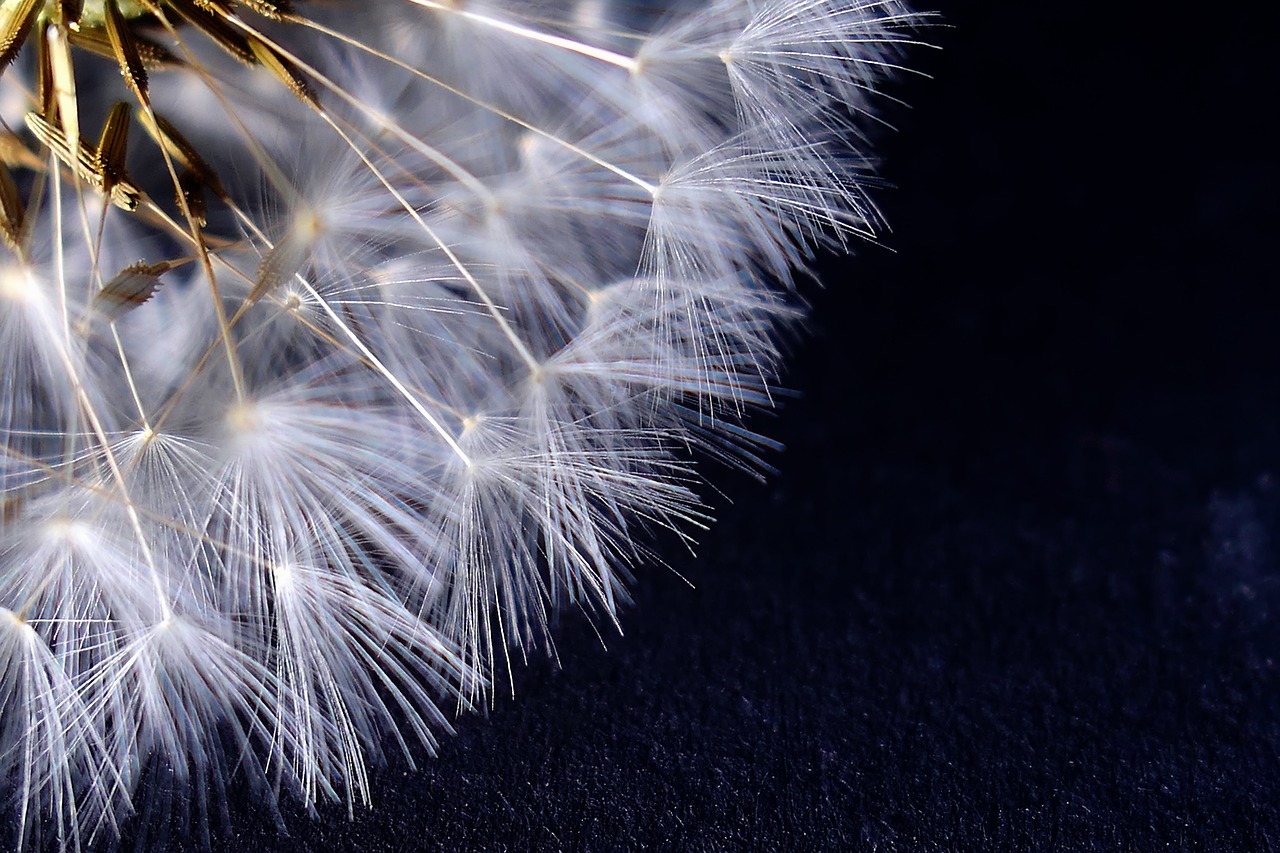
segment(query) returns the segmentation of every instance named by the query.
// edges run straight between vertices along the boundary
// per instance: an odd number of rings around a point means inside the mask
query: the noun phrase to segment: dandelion
[[[710,520],[696,495],[698,455],[756,469],[767,442],[741,425],[749,410],[770,405],[779,327],[801,315],[793,285],[817,248],[873,236],[877,227],[863,133],[877,92],[920,20],[895,0],[720,0],[651,4],[606,0],[379,0],[354,6],[293,0],[3,0],[0,7],[0,359],[0,767],[17,848],[79,849],[109,840],[130,815],[185,801],[201,826],[231,777],[257,787],[267,801],[368,803],[370,772],[387,750],[428,754],[456,712],[485,701],[517,660],[547,646],[552,614],[569,605],[614,622],[656,533],[688,538]]]

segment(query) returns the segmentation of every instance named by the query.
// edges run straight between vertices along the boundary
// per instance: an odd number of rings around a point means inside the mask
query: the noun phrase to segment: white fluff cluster
[[[690,451],[754,467],[763,440],[740,426],[746,411],[769,404],[777,325],[797,312],[791,285],[815,244],[874,232],[859,125],[917,20],[897,0],[367,0],[354,4],[132,0],[118,5],[128,29],[169,54],[150,71],[144,99],[107,58],[77,59],[73,84],[55,79],[64,137],[93,140],[114,100],[133,105],[126,178],[75,167],[41,131],[35,64],[24,52],[0,79],[5,158],[24,209],[0,261],[0,766],[19,846],[80,847],[111,835],[151,788],[195,792],[196,802],[233,776],[269,795],[365,802],[369,771],[384,749],[430,750],[450,711],[483,699],[510,661],[543,643],[551,613],[571,604],[613,621],[634,568],[656,560],[644,544],[662,527],[683,536],[704,523]],[[179,13],[192,3],[270,50],[240,57]],[[28,36],[48,52],[84,36],[42,16]],[[195,194],[173,192],[182,166],[203,178]],[[166,148],[139,129],[159,117],[172,132]],[[4,0],[0,19],[33,4]]]

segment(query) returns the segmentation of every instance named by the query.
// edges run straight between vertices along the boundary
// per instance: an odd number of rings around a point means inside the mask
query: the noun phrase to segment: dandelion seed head
[[[227,785],[247,783],[271,807],[279,795],[365,807],[386,752],[422,757],[452,725],[446,710],[482,705],[510,676],[514,660],[548,647],[557,611],[576,606],[604,624],[620,625],[630,585],[656,564],[662,537],[686,543],[711,520],[697,493],[706,460],[759,471],[772,444],[745,425],[751,411],[773,405],[781,330],[803,315],[796,287],[819,248],[843,249],[878,232],[866,140],[876,97],[921,20],[892,0],[714,0],[707,2],[375,0],[353,10],[304,0],[89,0],[85,4],[2,0],[0,13],[0,351],[0,611],[0,776],[9,778],[18,846],[82,849],[165,810],[200,828]]]

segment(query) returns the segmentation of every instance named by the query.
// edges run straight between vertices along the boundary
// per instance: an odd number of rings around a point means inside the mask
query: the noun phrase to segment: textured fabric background
[[[417,774],[397,766],[381,775],[372,812],[291,815],[284,839],[254,803],[231,803],[231,851],[602,850],[1265,850],[1280,847],[1280,320],[1275,297],[1280,168],[1274,132],[1276,13],[1246,14],[1231,4],[939,2],[951,27],[925,34],[945,50],[916,52],[915,63],[935,79],[906,79],[895,92],[914,107],[887,113],[899,130],[879,142],[893,189],[880,196],[893,232],[852,260],[825,263],[810,337],[797,342],[789,382],[800,394],[759,428],[786,441],[767,486],[731,472],[715,472],[720,520],[693,558],[667,542],[670,566],[643,573],[621,638],[568,618],[558,631],[560,665],[536,660],[486,718],[468,717]],[[171,849],[196,849],[192,839],[173,829]]]

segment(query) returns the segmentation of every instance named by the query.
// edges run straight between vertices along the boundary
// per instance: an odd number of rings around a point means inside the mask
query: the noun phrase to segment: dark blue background
[[[254,804],[233,803],[227,849],[250,851],[609,850],[1264,850],[1280,847],[1280,325],[1275,297],[1277,246],[1276,13],[1244,14],[1245,4],[944,2],[947,27],[925,33],[943,51],[917,51],[912,61],[935,78],[904,80],[895,91],[915,108],[888,113],[901,131],[880,141],[892,190],[880,196],[893,233],[852,260],[826,262],[809,339],[797,344],[788,383],[802,395],[759,426],[788,444],[768,485],[716,472],[720,521],[692,558],[669,546],[674,571],[649,570],[606,653],[586,623],[570,618],[557,630],[560,664],[534,662],[487,718],[469,717],[417,774],[392,767],[378,778],[373,812],[291,815],[286,839]]]

